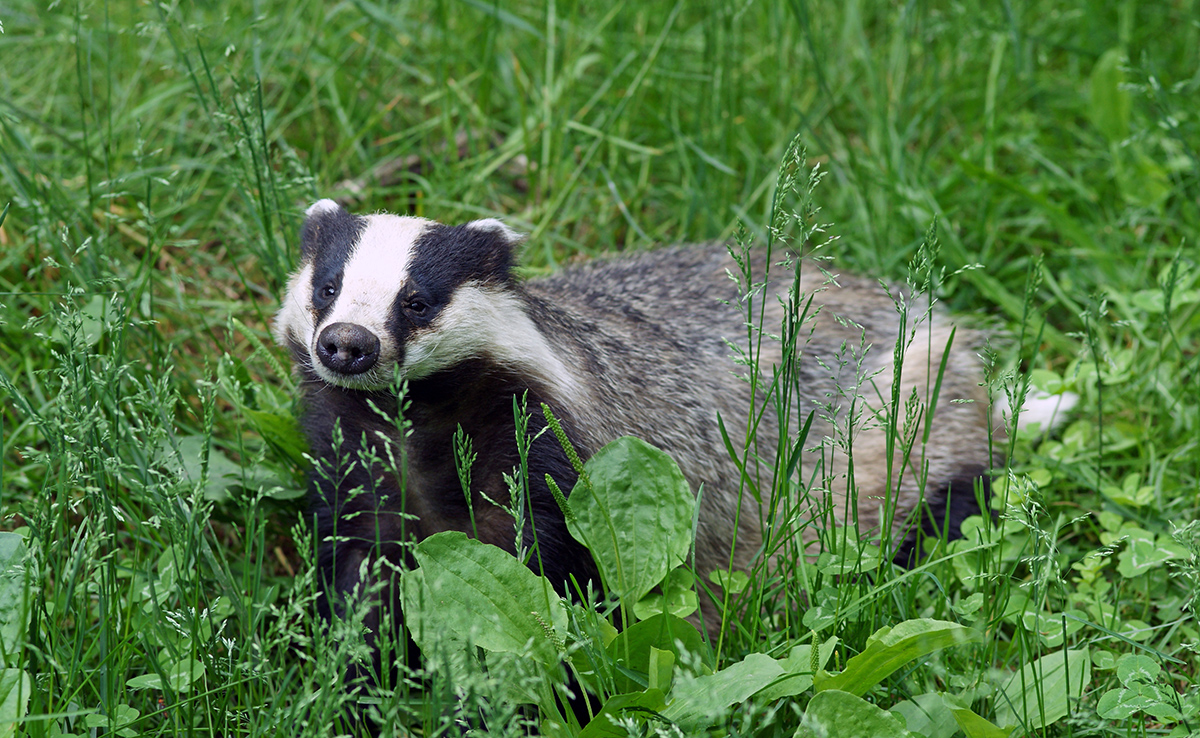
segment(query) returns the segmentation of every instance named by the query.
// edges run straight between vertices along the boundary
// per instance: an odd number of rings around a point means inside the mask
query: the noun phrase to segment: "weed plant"
[[[0,13],[0,735],[326,735],[348,711],[368,709],[390,734],[756,735],[1187,736],[1200,732],[1200,448],[1200,285],[1194,249],[1200,232],[1200,11],[1193,0],[923,4],[844,2],[412,2],[277,0],[212,4],[13,1]],[[604,252],[715,238],[819,248],[833,274],[844,268],[915,286],[990,332],[991,395],[1016,408],[1030,392],[1077,392],[1081,402],[1062,427],[1004,434],[990,501],[996,517],[969,520],[959,541],[927,540],[919,566],[893,570],[886,551],[851,529],[793,519],[787,504],[813,485],[785,465],[757,492],[787,525],[820,528],[816,548],[782,534],[750,576],[691,574],[683,564],[592,608],[555,601],[529,570],[460,541],[434,540],[416,552],[422,578],[403,590],[416,620],[447,546],[477,555],[477,574],[538,598],[526,645],[484,640],[468,621],[438,622],[456,641],[413,630],[426,653],[368,695],[344,691],[345,675],[366,657],[359,611],[326,627],[316,621],[312,530],[303,508],[308,462],[293,414],[294,386],[267,330],[293,260],[302,207],[330,195],[361,211],[384,209],[453,221],[496,214],[529,234],[528,274]],[[676,615],[717,583],[731,616],[723,637],[709,644]],[[746,282],[749,329],[797,342],[806,296],[791,294],[793,324],[765,327],[753,320],[759,294]],[[920,451],[908,398],[894,397],[887,420],[895,445]],[[564,700],[584,683],[609,715],[581,727]],[[780,366],[762,411],[786,413],[795,368]],[[792,418],[788,444],[820,445]],[[612,608],[631,626],[614,641]],[[730,439],[735,455],[755,447],[750,437]]]

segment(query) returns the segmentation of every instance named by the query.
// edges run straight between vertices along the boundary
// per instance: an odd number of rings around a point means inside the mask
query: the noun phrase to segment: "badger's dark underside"
[[[315,519],[323,594],[319,607],[324,617],[343,616],[367,595],[373,604],[365,624],[375,638],[382,628],[398,635],[402,619],[394,586],[396,571],[412,564],[410,545],[443,530],[459,530],[515,554],[516,529],[509,513],[488,500],[507,505],[510,493],[502,475],[520,465],[514,429],[514,401],[529,408],[528,436],[533,439],[528,459],[529,498],[522,542],[531,568],[547,577],[563,596],[571,596],[572,581],[584,586],[596,576],[591,555],[567,533],[564,516],[545,483],[547,473],[567,492],[573,487],[577,475],[553,434],[541,432],[546,423],[540,409],[543,396],[510,374],[482,362],[469,361],[455,368],[409,384],[403,417],[413,430],[401,444],[396,400],[391,391],[369,392],[332,387],[313,377],[305,381],[305,425],[311,448],[323,452],[313,473],[312,509]],[[471,469],[471,499],[469,504],[454,464],[453,438],[460,425],[471,440],[476,459]],[[380,623],[378,602],[388,602],[392,621]],[[374,678],[385,677],[380,653],[375,648]],[[564,409],[554,410],[570,436],[571,418]],[[585,457],[592,449],[578,447]]]

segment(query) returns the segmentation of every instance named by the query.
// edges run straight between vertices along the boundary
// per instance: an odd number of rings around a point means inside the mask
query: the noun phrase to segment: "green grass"
[[[936,221],[942,304],[995,327],[996,396],[1030,376],[1042,388],[1068,387],[1083,397],[1069,424],[1054,436],[1016,435],[1002,476],[1001,545],[933,560],[917,572],[830,579],[808,593],[814,614],[765,610],[722,646],[718,668],[838,637],[828,671],[842,670],[877,628],[926,617],[976,627],[983,640],[922,654],[865,693],[884,710],[912,700],[945,717],[944,692],[993,722],[1004,722],[1003,684],[1042,656],[1088,649],[1092,679],[1066,717],[1023,727],[1030,735],[1184,735],[1200,730],[1200,631],[1193,607],[1200,584],[1200,274],[1194,254],[1200,235],[1200,10],[1194,1],[907,4],[797,0],[751,3],[412,2],[269,0],[234,4],[13,2],[0,9],[0,207],[7,208],[0,230],[0,528],[20,534],[0,539],[8,575],[0,583],[0,724],[28,700],[18,734],[295,734],[301,720],[314,735],[339,706],[339,679],[356,639],[318,633],[302,511],[303,459],[290,428],[292,392],[283,354],[271,348],[267,329],[294,257],[302,207],[319,196],[348,196],[353,209],[416,213],[448,222],[496,214],[532,235],[524,260],[532,274],[589,255],[659,243],[767,234],[779,160],[797,133],[827,178],[814,194],[838,267],[902,281]],[[433,667],[423,686],[397,692],[385,706],[430,734],[464,704],[481,709],[492,732],[538,717],[483,699],[507,677],[453,685]],[[774,700],[749,698],[717,716],[713,730],[731,735],[793,735],[814,692]]]

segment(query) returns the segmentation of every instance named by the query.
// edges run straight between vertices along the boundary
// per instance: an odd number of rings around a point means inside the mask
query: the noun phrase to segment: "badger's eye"
[[[313,293],[313,306],[318,309],[323,309],[329,305],[338,294],[340,290],[340,285],[339,280],[334,279],[316,288]]]
[[[410,298],[406,305],[407,308],[414,316],[419,318],[424,317],[429,313],[429,305],[419,298]]]

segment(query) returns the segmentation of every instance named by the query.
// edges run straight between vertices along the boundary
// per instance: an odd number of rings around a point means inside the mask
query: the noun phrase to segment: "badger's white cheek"
[[[313,316],[309,300],[312,265],[306,265],[289,280],[289,285],[279,311],[276,315],[272,332],[277,343],[287,348],[292,340],[304,346],[310,342],[314,329]]]
[[[406,344],[402,368],[404,377],[411,379],[419,379],[455,365],[459,360],[453,355],[454,337],[436,330],[413,335]]]
[[[484,325],[479,312],[474,306],[460,298],[446,307],[430,325],[414,332],[405,344],[403,368],[405,376],[416,379],[455,366],[460,363],[489,353],[490,337],[488,326]]]
[[[428,326],[415,333],[406,343],[404,366],[406,375],[416,378],[449,368],[473,358],[489,357],[507,364],[519,365],[531,344],[541,339],[515,298],[501,289],[472,284],[460,286],[452,300]]]

